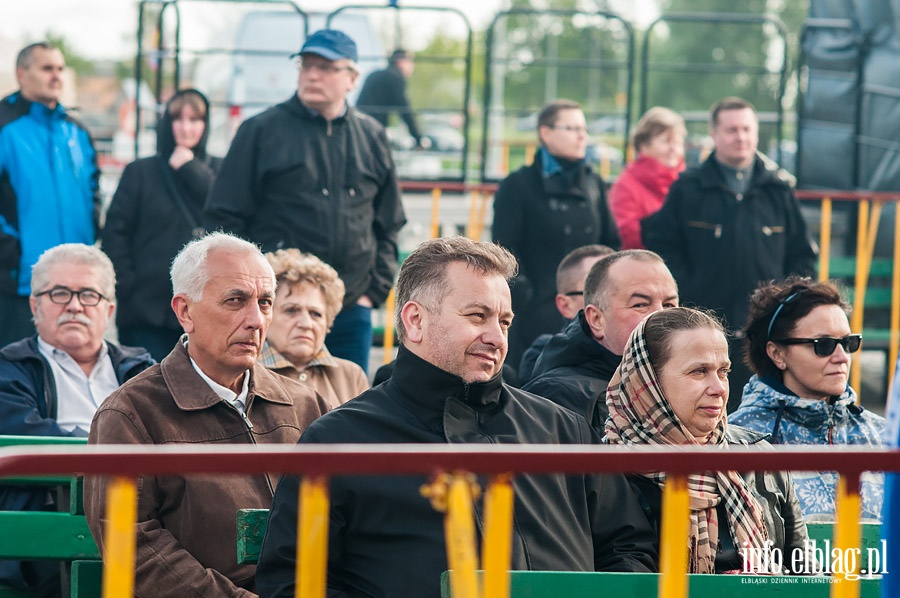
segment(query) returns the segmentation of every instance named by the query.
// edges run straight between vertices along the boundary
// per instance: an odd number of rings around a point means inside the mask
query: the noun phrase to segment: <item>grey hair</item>
[[[50,285],[50,269],[56,264],[77,264],[89,266],[95,268],[100,276],[100,287],[99,292],[110,302],[115,303],[115,294],[116,280],[114,267],[110,259],[105,253],[95,246],[76,243],[69,243],[56,246],[45,251],[32,268],[31,283],[31,293],[33,297]]]
[[[174,259],[170,272],[174,295],[184,295],[193,301],[198,301],[202,299],[203,290],[209,281],[208,260],[209,252],[214,251],[225,250],[258,256],[261,263],[265,263],[271,274],[272,288],[276,287],[276,278],[274,272],[258,246],[234,235],[222,232],[212,232],[199,239],[194,240],[185,245]]]
[[[57,50],[58,48],[46,41],[42,41],[40,42],[32,43],[22,49],[18,54],[16,60],[16,69],[26,69],[30,66],[34,52],[38,49],[49,50]]]

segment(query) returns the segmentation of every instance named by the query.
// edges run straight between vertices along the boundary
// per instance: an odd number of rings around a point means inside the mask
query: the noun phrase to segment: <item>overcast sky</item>
[[[136,47],[137,3],[129,0],[28,0],[23,2],[4,0],[0,13],[0,35],[3,39],[3,54],[10,53],[8,46],[20,47],[26,43],[43,38],[48,30],[61,35],[81,54],[88,58],[102,58],[121,59],[131,57]],[[183,35],[202,42],[215,33],[215,29],[221,27],[231,6],[246,10],[249,3],[235,3],[204,1],[181,2],[183,17]],[[500,8],[502,0],[414,0],[406,4],[419,6],[432,5],[455,6],[465,13],[474,28],[482,28]],[[332,0],[298,1],[304,9],[329,11],[348,3]],[[14,57],[0,56],[0,62],[9,63]],[[359,5],[366,2],[352,2]],[[383,6],[383,2],[373,3]]]

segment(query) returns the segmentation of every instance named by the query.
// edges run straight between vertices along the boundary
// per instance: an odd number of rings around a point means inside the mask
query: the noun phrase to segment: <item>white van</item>
[[[301,46],[305,38],[303,17],[294,11],[268,11],[252,11],[244,14],[233,32],[233,55],[206,55],[198,59],[193,70],[193,86],[206,94],[211,101],[210,132],[207,147],[210,154],[224,156],[235,131],[243,120],[287,99],[296,92],[298,75],[295,61],[290,58]],[[357,44],[361,72],[358,80],[361,84],[371,71],[384,68],[386,61],[382,44],[369,18],[365,14],[347,12],[336,15],[330,27],[346,32]],[[325,27],[327,15],[323,13],[309,13],[309,33]],[[352,104],[359,89],[359,84],[349,99]]]

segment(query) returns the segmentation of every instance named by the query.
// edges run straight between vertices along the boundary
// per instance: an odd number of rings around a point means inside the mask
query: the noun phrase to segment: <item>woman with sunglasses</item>
[[[831,282],[816,282],[808,278],[790,277],[783,281],[764,283],[751,296],[749,320],[745,329],[744,360],[755,374],[745,387],[739,409],[729,416],[729,422],[771,435],[769,441],[774,444],[884,445],[885,419],[858,405],[856,392],[848,385],[851,354],[859,350],[862,336],[851,332],[848,316],[849,307],[842,299],[838,287]],[[837,476],[832,472],[797,472],[793,478],[804,517],[808,521],[831,521],[834,517]],[[867,472],[861,478],[861,521],[880,521],[883,498],[883,474]]]

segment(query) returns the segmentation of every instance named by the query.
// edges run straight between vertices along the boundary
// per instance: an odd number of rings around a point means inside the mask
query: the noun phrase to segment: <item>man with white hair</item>
[[[154,361],[144,349],[123,347],[103,339],[115,306],[115,276],[112,263],[104,253],[96,247],[80,244],[62,244],[45,251],[32,269],[30,303],[37,334],[0,348],[0,434],[12,435],[67,436],[87,436],[91,420],[99,404],[124,382],[152,365]],[[59,563],[2,561],[0,565],[0,581],[20,587],[33,586],[59,588]],[[55,498],[44,487],[2,486],[0,490],[0,509],[22,511],[55,510]]]
[[[257,246],[225,233],[213,233],[186,245],[172,263],[171,275],[174,292],[172,307],[186,333],[164,360],[113,393],[100,407],[91,423],[90,444],[230,444],[296,443],[304,429],[328,408],[320,395],[300,383],[270,372],[256,362],[271,320],[276,284],[274,272]],[[275,474],[243,476],[181,476],[147,477],[141,481],[138,494],[135,596],[211,596],[254,597],[254,566],[237,564],[236,557],[236,510],[244,508],[269,508],[278,479]],[[85,479],[84,509],[93,535],[103,552],[107,478]]]

